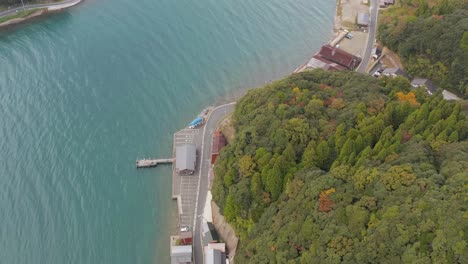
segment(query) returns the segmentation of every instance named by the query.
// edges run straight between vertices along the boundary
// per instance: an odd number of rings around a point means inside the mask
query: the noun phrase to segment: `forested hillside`
[[[233,142],[223,150],[215,166],[215,181],[212,190],[214,199],[241,238],[240,247],[235,258],[238,263],[377,263],[468,263],[467,246],[468,218],[467,207],[468,191],[468,135],[467,104],[444,101],[440,94],[429,98],[423,90],[409,90],[409,82],[405,78],[378,79],[352,72],[327,72],[316,70],[293,75],[260,89],[252,90],[238,102],[233,117],[233,126],[237,132]]]
[[[379,19],[379,38],[383,44],[395,51],[401,56],[407,72],[411,77],[425,77],[432,80],[442,87],[468,97],[468,2],[464,0],[399,0],[395,6],[381,12]]]

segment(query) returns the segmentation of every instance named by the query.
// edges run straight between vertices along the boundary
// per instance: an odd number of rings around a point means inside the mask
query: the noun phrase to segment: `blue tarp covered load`
[[[192,126],[197,124],[203,121],[203,119],[199,117],[197,118],[190,123],[189,126]]]

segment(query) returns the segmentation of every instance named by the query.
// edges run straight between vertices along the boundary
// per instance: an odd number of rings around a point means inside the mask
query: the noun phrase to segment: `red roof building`
[[[215,131],[213,135],[212,147],[211,154],[211,164],[213,165],[215,162],[221,150],[227,143],[226,139],[223,134],[219,131]]]
[[[192,245],[192,240],[193,242],[192,236],[192,232],[188,231],[189,232],[181,232],[180,237],[181,246],[182,245]]]
[[[307,68],[312,68],[312,69],[316,68],[320,68],[326,70],[333,70],[331,71],[340,70],[345,70],[346,68],[338,64],[321,57],[318,53],[311,58],[307,64]]]
[[[342,66],[346,68],[347,69],[352,70],[356,68],[360,63],[361,62],[361,58],[353,55],[347,52],[340,49],[327,44],[327,45],[322,46],[320,52],[316,55],[327,60],[333,62]]]

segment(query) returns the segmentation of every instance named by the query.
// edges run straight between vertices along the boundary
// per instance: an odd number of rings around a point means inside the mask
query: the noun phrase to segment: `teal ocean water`
[[[172,133],[183,127],[205,106],[226,100],[245,88],[257,86],[290,73],[331,37],[335,0],[143,0],[139,1],[117,0],[88,0],[75,8],[11,30],[0,32],[0,263],[12,264],[33,263],[61,264],[66,263],[168,263],[168,235],[174,226],[175,204],[171,199],[170,166],[137,171],[133,165],[137,157],[167,157],[171,155]]]

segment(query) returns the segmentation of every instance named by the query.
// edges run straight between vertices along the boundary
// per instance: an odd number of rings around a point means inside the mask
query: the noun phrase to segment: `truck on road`
[[[192,121],[188,126],[189,128],[193,129],[198,127],[204,124],[205,122],[204,118],[200,117],[198,117]]]
[[[205,109],[199,114],[197,118],[192,121],[188,126],[188,128],[193,129],[198,127],[204,124],[206,121],[208,114],[209,113],[211,108],[206,108],[208,109]]]

